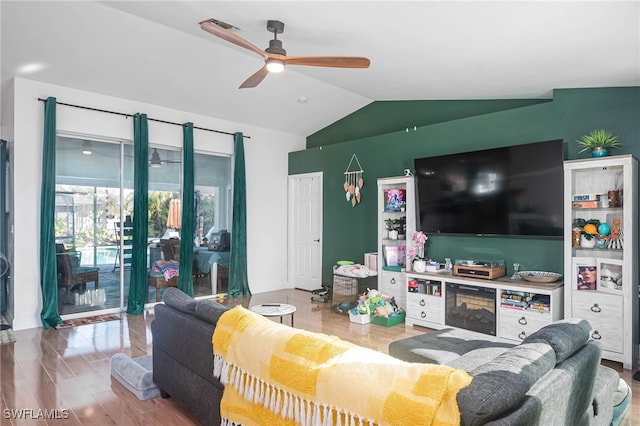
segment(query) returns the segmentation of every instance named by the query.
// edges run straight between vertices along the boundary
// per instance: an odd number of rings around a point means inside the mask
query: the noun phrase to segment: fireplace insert
[[[448,325],[495,336],[496,334],[496,290],[491,288],[480,287],[464,284],[450,283],[446,283],[446,302],[445,323]]]

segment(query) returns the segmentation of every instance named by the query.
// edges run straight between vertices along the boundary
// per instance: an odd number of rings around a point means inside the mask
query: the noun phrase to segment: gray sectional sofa
[[[151,324],[153,356],[153,380],[158,386],[163,397],[171,397],[179,401],[187,411],[205,425],[220,425],[220,401],[224,387],[213,375],[213,358],[212,336],[218,319],[228,308],[212,300],[197,301],[176,288],[168,286],[163,295],[164,304],[155,305],[155,318]]]
[[[611,425],[613,410],[613,396],[619,384],[619,374],[613,370],[601,365],[601,348],[599,343],[589,340],[590,325],[582,320],[577,322],[561,321],[544,327],[523,340],[520,345],[509,345],[489,336],[485,339],[477,334],[455,329],[446,329],[393,342],[389,345],[389,354],[405,361],[439,363],[466,370],[474,377],[471,384],[460,392],[457,397],[463,426],[481,425],[504,426],[532,425],[551,426]]]
[[[613,409],[613,396],[619,384],[619,374],[613,370],[600,365],[601,349],[599,343],[589,340],[589,325],[586,321],[570,322],[561,321],[550,325],[529,336],[519,345],[504,343],[498,339],[462,330],[446,329],[393,342],[389,347],[390,355],[411,362],[425,362],[445,364],[468,371],[473,377],[472,383],[457,395],[462,422],[465,426],[486,425],[531,425],[554,426],[611,425]],[[159,386],[162,396],[170,396],[181,402],[185,409],[205,425],[220,425],[220,401],[224,387],[213,375],[213,357],[212,336],[219,316],[229,309],[211,300],[196,301],[176,288],[168,287],[163,296],[164,304],[155,305],[155,318],[151,326],[153,337],[153,380]]]

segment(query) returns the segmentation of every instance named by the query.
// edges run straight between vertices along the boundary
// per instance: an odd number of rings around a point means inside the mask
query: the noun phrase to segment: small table
[[[283,317],[287,315],[291,315],[291,326],[294,327],[294,315],[296,308],[294,305],[281,303],[264,303],[266,304],[255,305],[250,307],[249,309],[254,312],[267,317],[274,317],[279,316],[281,324],[283,321]]]

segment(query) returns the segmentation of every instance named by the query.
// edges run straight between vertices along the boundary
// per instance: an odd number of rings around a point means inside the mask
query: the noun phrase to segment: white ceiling
[[[2,85],[14,76],[155,104],[204,115],[307,136],[371,102],[385,100],[550,98],[553,88],[632,86],[640,85],[640,1],[464,1],[252,1],[42,1],[0,1]],[[269,75],[257,88],[239,90],[238,86],[264,64],[257,55],[201,31],[198,22],[214,16],[239,28],[238,34],[264,49],[272,35],[266,31],[266,20],[275,19],[285,22],[285,31],[280,37],[289,55],[350,55],[370,57],[370,69],[343,69],[290,66],[281,75]],[[24,70],[28,64],[40,64],[40,70]],[[303,96],[307,103],[297,102]]]

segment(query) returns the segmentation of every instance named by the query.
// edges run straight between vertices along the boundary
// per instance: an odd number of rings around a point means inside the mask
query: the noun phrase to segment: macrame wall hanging
[[[354,153],[344,173],[345,177],[344,187],[346,200],[351,203],[352,207],[361,202],[361,193],[360,191],[363,185],[363,170],[356,155]],[[357,164],[357,169],[354,168]]]

